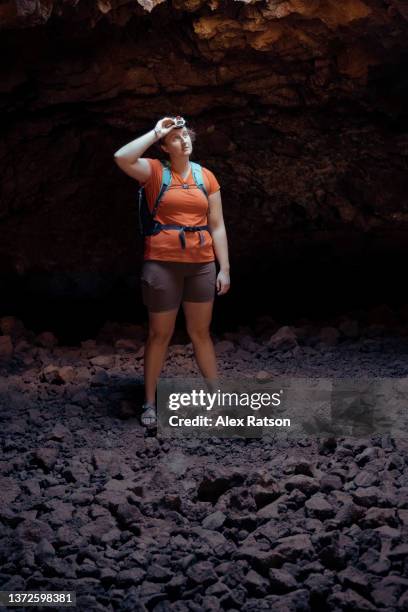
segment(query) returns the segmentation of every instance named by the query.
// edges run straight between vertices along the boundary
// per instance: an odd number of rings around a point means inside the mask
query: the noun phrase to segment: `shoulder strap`
[[[206,189],[205,186],[203,178],[202,167],[199,163],[190,161],[191,166],[193,178],[196,184],[203,192],[208,199],[208,194]]]
[[[162,181],[160,190],[153,207],[152,213],[152,217],[154,217],[156,213],[161,199],[168,188],[171,182],[171,171],[168,162],[161,160],[162,168]]]

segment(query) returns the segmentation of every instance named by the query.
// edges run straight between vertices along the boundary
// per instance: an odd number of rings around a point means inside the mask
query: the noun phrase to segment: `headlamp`
[[[184,118],[180,116],[176,116],[174,119],[175,123],[175,127],[178,128],[184,127],[186,124],[186,122]]]

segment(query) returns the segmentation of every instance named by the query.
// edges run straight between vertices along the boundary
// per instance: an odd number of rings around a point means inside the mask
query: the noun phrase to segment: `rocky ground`
[[[78,610],[168,611],[207,611],[408,610],[408,439],[385,434],[363,438],[238,439],[214,438],[163,439],[141,426],[138,419],[143,395],[143,345],[145,326],[107,323],[96,339],[83,341],[79,347],[60,346],[52,332],[32,333],[12,316],[0,318],[0,393],[2,454],[0,464],[0,590],[75,590]],[[247,375],[344,376],[405,377],[408,373],[408,341],[407,308],[395,311],[383,305],[368,313],[357,313],[322,322],[297,321],[288,326],[278,324],[270,317],[260,317],[253,325],[214,337],[221,372]],[[183,331],[175,332],[163,372],[167,376],[198,376],[191,345]]]

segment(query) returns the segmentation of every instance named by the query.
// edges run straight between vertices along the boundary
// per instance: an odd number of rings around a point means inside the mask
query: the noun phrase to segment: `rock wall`
[[[244,276],[259,271],[259,277],[285,265],[331,266],[334,261],[351,262],[394,252],[397,260],[405,250],[408,224],[407,179],[408,133],[406,106],[408,96],[407,59],[408,10],[405,1],[356,0],[216,1],[194,0],[119,2],[4,2],[0,8],[2,66],[0,82],[0,99],[3,135],[1,143],[0,257],[2,278],[34,279],[33,275],[43,275],[43,290],[52,294],[100,295],[112,274],[135,283],[143,246],[137,232],[136,207],[137,183],[119,171],[111,157],[119,147],[152,128],[159,117],[175,111],[186,116],[199,134],[192,157],[213,170],[221,184],[231,263]],[[153,147],[145,156],[160,156]]]

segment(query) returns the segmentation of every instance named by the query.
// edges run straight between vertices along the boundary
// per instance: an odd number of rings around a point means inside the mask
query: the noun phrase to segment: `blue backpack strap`
[[[206,189],[205,186],[203,178],[202,167],[199,163],[190,161],[191,166],[193,178],[196,184],[203,192],[207,198],[208,200],[208,194]]]
[[[162,181],[160,190],[152,211],[152,217],[154,217],[156,213],[161,199],[171,183],[171,171],[169,163],[167,161],[161,161],[162,167]]]

